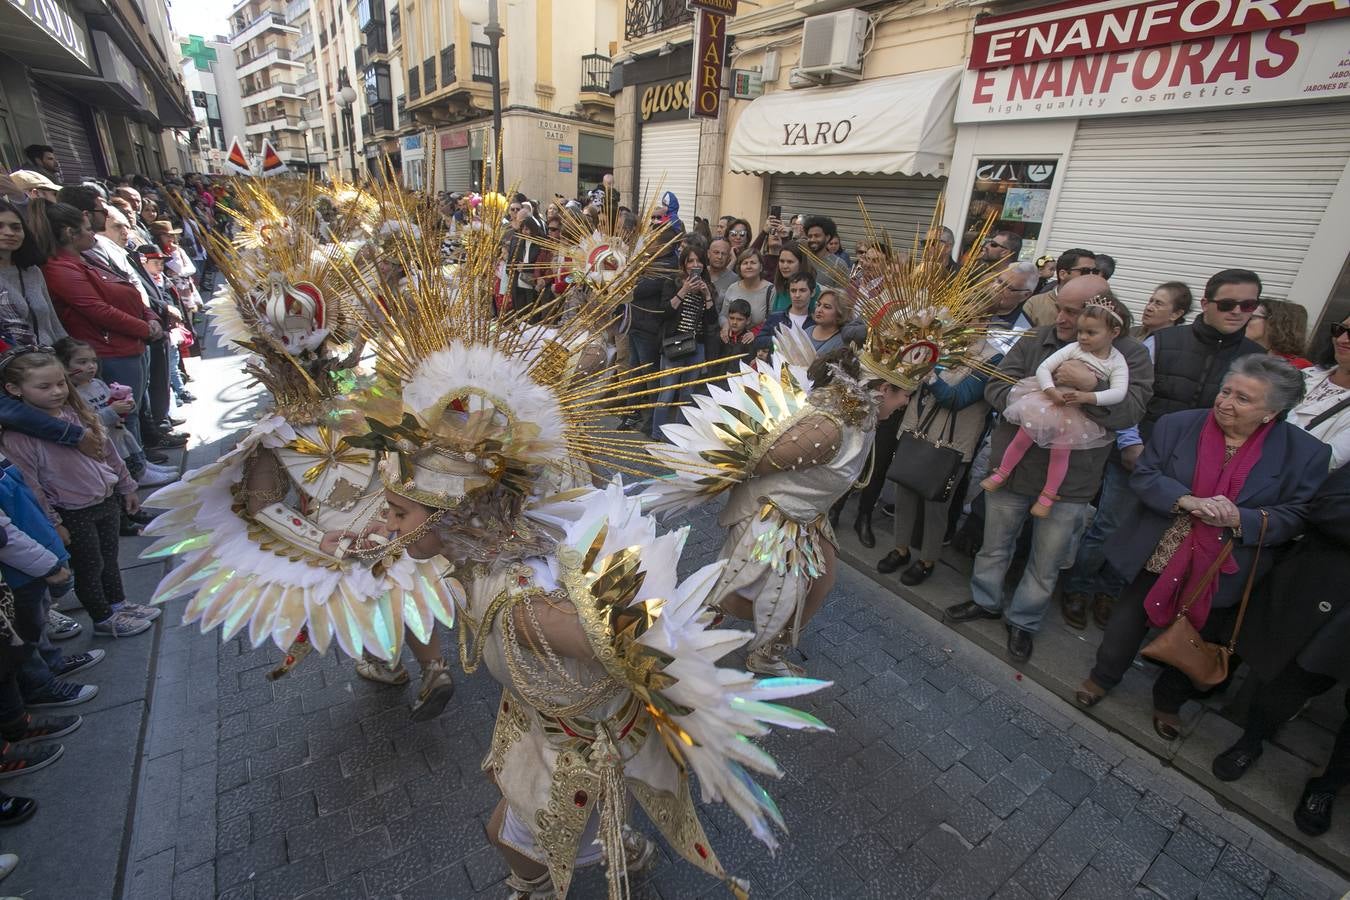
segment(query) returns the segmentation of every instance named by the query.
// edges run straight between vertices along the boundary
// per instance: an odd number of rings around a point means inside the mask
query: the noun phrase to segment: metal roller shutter
[[[46,84],[35,82],[36,92],[48,141],[54,148],[65,182],[78,182],[86,178],[99,178],[99,155],[93,143],[93,124],[88,109],[72,97]]]
[[[1261,275],[1266,296],[1287,299],[1309,243],[1322,222],[1331,197],[1350,160],[1350,119],[1343,104],[1317,104],[1305,106],[1080,121],[1052,222],[1048,253],[1079,246],[1114,256],[1119,264],[1111,286],[1137,315],[1154,287],[1165,280],[1184,280],[1198,297],[1208,276],[1227,267],[1249,268]]]
[[[835,221],[845,247],[851,252],[856,244],[865,238],[867,231],[859,206],[859,197],[866,204],[868,215],[874,228],[883,229],[890,235],[892,245],[901,248],[910,247],[916,233],[927,229],[931,223],[934,210],[946,183],[944,178],[894,175],[854,176],[803,176],[773,175],[770,182],[769,206],[781,206],[785,220],[796,214],[824,215]]]
[[[437,177],[442,190],[453,192],[468,192],[473,184],[473,175],[470,148],[465,147],[441,150],[440,171]]]
[[[672,191],[680,202],[680,217],[687,228],[692,228],[696,207],[697,172],[699,160],[700,122],[679,121],[644,125],[641,131],[641,152],[639,166],[641,185],[637,203],[644,206],[666,191]]]

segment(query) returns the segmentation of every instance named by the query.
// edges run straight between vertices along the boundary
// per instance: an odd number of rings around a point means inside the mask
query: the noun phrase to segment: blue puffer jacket
[[[0,574],[11,587],[21,587],[45,575],[57,565],[68,561],[69,553],[18,470],[13,465],[4,465],[0,470],[0,533]]]

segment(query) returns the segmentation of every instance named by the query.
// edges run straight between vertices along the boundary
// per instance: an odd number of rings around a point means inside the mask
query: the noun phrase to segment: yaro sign
[[[691,79],[693,95],[689,108],[690,117],[718,118],[720,111],[722,77],[727,55],[726,13],[706,9],[698,4],[690,3],[696,7],[695,14],[693,69]]]
[[[1210,108],[1216,106],[1281,102],[1350,95],[1350,0],[1103,0],[1092,3],[1071,3],[980,19],[975,27],[970,60],[963,78],[956,116],[958,123]]]

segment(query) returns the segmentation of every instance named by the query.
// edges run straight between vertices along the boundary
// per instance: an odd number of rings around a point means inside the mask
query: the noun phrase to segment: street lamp
[[[492,96],[493,103],[494,157],[493,163],[495,190],[500,194],[503,189],[502,113],[499,42],[505,34],[499,23],[497,12],[497,0],[460,0],[460,12],[474,24],[482,25],[486,22],[484,34],[489,38],[491,66]]]
[[[337,93],[336,101],[343,111],[346,119],[351,176],[354,183],[357,179],[356,157],[354,147],[355,130],[354,125],[354,105],[358,95],[356,91],[349,85],[345,85]]]

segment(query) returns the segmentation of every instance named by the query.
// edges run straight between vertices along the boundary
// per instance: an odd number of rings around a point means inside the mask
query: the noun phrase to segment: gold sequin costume
[[[744,632],[712,629],[706,599],[721,566],[710,566],[681,581],[675,576],[686,532],[661,534],[618,480],[601,491],[587,486],[554,493],[560,486],[588,484],[594,463],[620,468],[630,461],[646,462],[640,443],[604,431],[603,418],[649,404],[659,373],[617,380],[623,400],[610,400],[612,370],[582,361],[617,303],[642,273],[642,258],[593,290],[568,318],[544,330],[509,311],[495,318],[491,306],[496,243],[489,229],[464,229],[463,256],[452,284],[416,274],[440,263],[438,249],[431,241],[395,247],[416,288],[404,304],[390,309],[388,330],[375,347],[378,381],[359,399],[373,435],[390,454],[383,469],[387,491],[423,506],[430,518],[415,531],[435,530],[440,552],[451,561],[460,609],[458,638],[466,671],[484,667],[503,687],[490,753],[484,762],[504,797],[508,820],[499,839],[546,867],[552,889],[566,897],[576,865],[596,861],[591,835],[603,847],[612,899],[626,894],[623,827],[628,797],[636,798],[679,854],[744,895],[744,885],[725,874],[696,815],[688,784],[696,775],[706,800],[727,802],[761,841],[775,847],[774,825],[783,825],[773,801],[749,773],[781,774],[771,758],[750,740],[774,726],[824,728],[816,718],[772,702],[825,686],[809,679],[767,679],[718,667],[718,660],[749,639]],[[555,628],[564,628],[569,638],[560,645]]]

